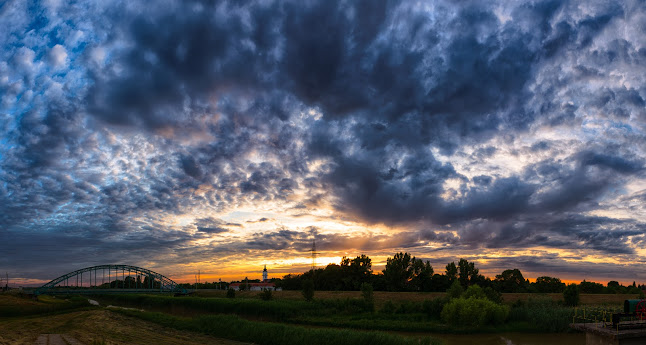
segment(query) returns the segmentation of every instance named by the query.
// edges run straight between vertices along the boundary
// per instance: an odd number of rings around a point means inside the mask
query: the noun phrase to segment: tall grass
[[[143,309],[184,314],[232,314],[281,320],[298,317],[305,315],[316,315],[353,314],[371,310],[371,306],[362,299],[338,299],[316,300],[312,302],[288,300],[277,300],[241,299],[186,297],[177,297],[150,295],[123,295],[96,296],[104,303],[108,303],[129,306]]]
[[[126,310],[117,310],[121,313],[172,328],[203,333],[218,337],[246,342],[270,345],[288,344],[297,345],[301,344],[340,345],[346,344],[350,345],[431,344],[441,344],[437,340],[426,337],[421,339],[405,337],[386,333],[331,329],[313,328],[275,323],[251,321],[245,320],[233,315],[218,315],[200,316],[193,318],[184,318],[161,313]]]
[[[301,301],[293,301],[275,300],[265,301],[257,299],[243,299],[184,297],[179,297],[148,295],[127,295],[113,295],[97,297],[104,303],[108,303],[139,308],[143,309],[185,314],[201,314],[205,313],[214,314],[234,314],[257,317],[263,317],[275,319],[283,319],[299,315],[305,312],[312,312],[318,305]]]
[[[0,305],[0,317],[15,317],[42,314],[59,313],[82,308],[91,307],[87,299],[82,297],[73,297],[66,299],[48,300],[45,296],[44,301],[34,304],[10,305]]]
[[[509,322],[526,322],[530,324],[532,328],[542,332],[565,332],[570,331],[569,325],[572,321],[575,310],[571,307],[564,306],[548,298],[538,298],[536,299],[530,299],[525,302],[519,301],[513,304],[508,319]]]

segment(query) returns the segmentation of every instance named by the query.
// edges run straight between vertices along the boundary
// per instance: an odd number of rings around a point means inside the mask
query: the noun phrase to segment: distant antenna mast
[[[316,258],[318,254],[318,253],[316,250],[315,240],[313,240],[313,242],[311,252],[312,264],[312,268],[311,266],[312,272],[316,267]]]

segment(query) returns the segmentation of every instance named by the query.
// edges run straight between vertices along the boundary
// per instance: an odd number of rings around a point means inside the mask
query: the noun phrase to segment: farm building
[[[262,274],[262,282],[258,283],[245,283],[247,282],[239,283],[233,283],[229,285],[229,289],[230,288],[239,292],[241,285],[248,285],[248,289],[251,291],[260,291],[264,290],[279,291],[283,289],[277,288],[274,283],[270,282],[270,279],[268,279],[268,272],[265,264]]]

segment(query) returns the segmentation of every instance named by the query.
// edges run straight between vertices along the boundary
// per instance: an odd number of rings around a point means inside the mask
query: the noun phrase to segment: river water
[[[536,334],[514,333],[504,333],[502,334],[479,334],[463,335],[441,334],[432,334],[432,337],[437,338],[442,340],[444,345],[585,345],[585,334],[581,333],[571,334]]]

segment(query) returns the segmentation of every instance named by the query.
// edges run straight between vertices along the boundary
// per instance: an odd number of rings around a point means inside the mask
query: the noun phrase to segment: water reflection
[[[433,337],[441,339],[444,345],[585,345],[585,334],[533,334],[511,333],[509,334],[486,334],[464,335],[454,335],[434,334]]]

